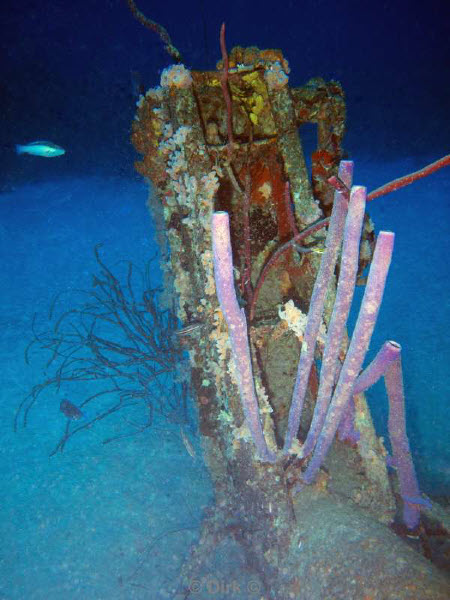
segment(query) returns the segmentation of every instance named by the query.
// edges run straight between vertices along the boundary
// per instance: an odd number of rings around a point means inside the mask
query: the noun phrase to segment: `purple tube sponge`
[[[215,285],[220,306],[228,326],[233,358],[236,370],[241,401],[247,425],[257,450],[260,459],[269,462],[275,462],[275,454],[269,450],[264,435],[261,423],[258,403],[255,390],[248,337],[247,325],[244,310],[240,308],[236,297],[233,274],[233,266],[228,213],[224,212],[214,212],[212,219],[212,233]]]
[[[352,186],[354,166],[354,161],[341,161],[339,165],[338,177],[344,184],[349,190]]]
[[[352,391],[352,395],[339,425],[338,432],[338,439],[342,441],[348,441],[355,444],[359,438],[359,434],[354,427],[354,417],[355,409],[353,396],[363,392],[377,382],[385,373],[388,365],[400,355],[401,349],[400,345],[393,341],[386,341],[371,363],[362,371],[356,380]]]
[[[312,293],[303,340],[288,420],[285,442],[283,450],[285,454],[289,453],[292,443],[298,432],[305,397],[314,356],[316,342],[320,326],[322,322],[322,317],[326,296],[331,278],[334,272],[335,267],[344,229],[344,224],[348,206],[348,198],[344,193],[336,192],[334,198],[333,208],[330,220],[329,229],[325,243],[326,249],[322,258]],[[350,181],[354,163],[342,161],[340,165],[339,176],[347,186]]]
[[[340,273],[335,302],[328,329],[326,342],[322,360],[318,393],[312,421],[307,437],[302,449],[302,457],[308,456],[312,450],[314,446],[325,419],[334,385],[337,378],[339,363],[339,353],[353,297],[358,269],[360,240],[365,209],[366,189],[361,186],[354,186],[351,191],[348,213],[345,224]]]
[[[397,357],[388,364],[384,376],[389,402],[389,411],[388,428],[392,449],[393,465],[397,470],[401,496],[404,502],[403,513],[403,520],[408,529],[414,529],[419,525],[421,507],[431,507],[431,503],[421,496],[411,455],[408,437],[406,433],[405,409],[401,356],[399,352]]]
[[[353,395],[350,399],[348,404],[341,419],[338,429],[337,434],[338,439],[343,442],[348,442],[352,444],[356,444],[360,438],[360,433],[355,428],[355,405]]]
[[[376,383],[379,379],[385,375],[386,370],[389,365],[401,355],[401,346],[397,343],[393,341],[386,341],[370,364],[360,373],[355,382],[352,392],[353,395],[361,393]]]
[[[311,459],[303,476],[304,483],[311,483],[315,477],[331,445],[339,425],[352,394],[354,383],[359,373],[369,345],[380,307],[393,250],[394,233],[383,231],[379,233],[364,295],[350,345],[343,365],[340,374],[326,418]]]

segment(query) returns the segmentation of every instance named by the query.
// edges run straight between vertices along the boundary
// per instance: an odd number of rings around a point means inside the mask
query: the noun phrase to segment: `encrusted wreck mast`
[[[261,598],[319,598],[339,580],[343,595],[330,593],[334,598],[348,597],[347,585],[357,569],[364,579],[354,584],[364,590],[377,585],[387,571],[388,555],[404,553],[403,544],[384,525],[394,520],[395,505],[386,470],[386,453],[381,441],[376,438],[363,394],[356,395],[352,420],[356,435],[345,443],[336,441],[312,486],[301,484],[306,458],[282,453],[302,338],[302,318],[308,311],[335,192],[328,179],[338,175],[346,110],[340,84],[316,79],[295,90],[288,87],[289,66],[279,51],[236,48],[227,56],[223,46],[223,60],[213,72],[191,72],[177,64],[163,71],[160,88],[149,90],[139,102],[132,137],[136,150],[144,156],[135,168],[155,186],[150,191],[148,205],[158,231],[167,295],[175,297],[183,334],[180,338],[190,356],[192,393],[198,407],[204,457],[214,484],[216,505],[204,519],[201,539],[184,570],[185,592],[178,597],[188,598],[191,579],[205,573],[205,564],[221,543],[239,546],[243,563],[257,579]],[[213,213],[224,211],[229,214],[236,294],[246,319],[254,378],[264,439],[273,460],[260,460],[249,429],[239,387],[239,366],[232,360],[229,330],[218,301],[214,274],[212,228]],[[385,598],[402,597],[440,598],[439,583],[431,585],[432,573],[412,555],[407,557],[408,569],[398,565],[385,583]],[[345,538],[340,540],[344,555],[324,558],[328,544],[337,541],[335,524],[349,521],[360,519],[351,552]],[[298,133],[307,122],[317,125],[317,150],[312,154],[312,187]],[[300,428],[300,441],[304,441],[310,425],[318,384],[316,366],[312,367]],[[370,261],[374,244],[370,220],[366,217],[360,249],[360,273]],[[333,277],[323,312],[323,333],[328,326],[337,288]],[[414,569],[418,572],[417,596],[397,596]],[[328,519],[326,540],[314,536],[314,525]],[[320,360],[323,349],[319,336],[315,357]],[[370,558],[371,568],[360,559],[364,553]],[[352,554],[360,560],[358,567],[352,567]],[[301,242],[289,243],[295,235]]]

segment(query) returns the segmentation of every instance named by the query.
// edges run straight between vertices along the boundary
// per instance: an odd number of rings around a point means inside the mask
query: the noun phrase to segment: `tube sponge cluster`
[[[399,345],[392,341],[386,342],[372,363],[364,371],[362,368],[381,305],[394,245],[394,233],[383,231],[379,233],[363,299],[356,324],[344,362],[340,365],[339,354],[355,287],[358,267],[359,247],[366,200],[366,189],[361,186],[351,186],[353,162],[342,160],[339,171],[340,186],[336,193],[326,243],[310,302],[283,450],[276,454],[268,448],[263,432],[253,376],[245,311],[239,307],[234,287],[233,266],[228,215],[225,211],[213,213],[212,230],[215,284],[220,305],[228,326],[243,411],[260,460],[272,462],[293,452],[310,460],[302,477],[305,484],[313,483],[339,428],[340,439],[355,435],[352,426],[353,396],[363,391],[384,375],[390,405],[389,430],[393,453],[392,464],[397,468],[401,494],[404,504],[403,519],[409,530],[417,527],[420,517],[420,509],[428,504],[421,497],[412,460],[405,426],[403,385]],[[326,297],[342,244],[340,273],[333,312],[329,323],[314,414],[307,437],[299,453],[293,449],[298,431]]]

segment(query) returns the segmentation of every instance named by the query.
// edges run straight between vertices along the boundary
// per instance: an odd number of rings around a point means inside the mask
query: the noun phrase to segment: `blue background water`
[[[139,72],[144,87],[157,86],[161,70],[170,63],[159,39],[132,18],[125,2],[7,1],[2,8],[0,83],[0,199],[1,297],[0,468],[4,499],[1,505],[0,599],[165,598],[198,531],[201,514],[210,499],[210,485],[200,458],[192,460],[183,446],[178,427],[164,422],[155,430],[103,447],[101,426],[75,438],[63,455],[47,458],[64,427],[59,394],[48,395],[35,407],[28,428],[14,435],[11,422],[18,403],[43,376],[42,364],[24,365],[24,350],[30,339],[33,312],[45,313],[56,292],[90,287],[96,267],[92,247],[100,242],[109,265],[126,258],[143,265],[154,251],[153,229],[145,205],[148,189],[132,169],[136,156],[128,139],[135,106],[131,72]],[[345,147],[355,164],[355,181],[371,189],[450,153],[449,19],[447,1],[399,1],[387,3],[310,1],[280,3],[233,1],[215,7],[204,1],[157,3],[141,1],[140,8],[166,27],[190,68],[213,68],[219,58],[218,33],[221,22],[226,20],[228,49],[236,45],[282,48],[291,65],[290,85],[301,85],[314,76],[340,80],[346,93],[348,117]],[[402,343],[407,404],[408,430],[422,488],[432,494],[450,495],[449,391],[449,265],[450,177],[448,168],[389,196],[371,202],[367,209],[378,228],[396,231],[395,251],[382,310],[371,347],[372,356],[386,338]],[[14,154],[14,144],[47,138],[67,149],[65,156],[51,160]],[[385,435],[387,405],[381,385],[368,392],[378,433]],[[311,131],[305,138],[306,150],[312,149]]]

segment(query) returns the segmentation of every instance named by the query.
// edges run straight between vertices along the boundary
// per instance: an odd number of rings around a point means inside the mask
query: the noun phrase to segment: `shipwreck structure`
[[[140,97],[131,140],[142,157],[135,167],[150,183],[148,206],[158,232],[167,296],[175,300],[183,347],[189,355],[191,390],[198,409],[204,458],[214,484],[215,504],[204,518],[200,540],[186,564],[175,598],[193,597],[192,581],[196,582],[195,598],[211,597],[197,582],[207,582],[211,561],[220,561],[221,552],[235,555],[238,565],[233,577],[235,597],[310,600],[321,598],[447,598],[448,583],[437,569],[395,535],[387,526],[395,520],[399,496],[387,473],[385,444],[376,437],[361,385],[341,409],[339,427],[330,450],[317,459],[313,452],[329,423],[315,413],[332,321],[339,296],[338,281],[347,267],[338,260],[342,237],[353,240],[353,288],[372,259],[374,243],[373,225],[364,213],[365,190],[356,187],[350,195],[352,163],[342,162],[345,113],[344,95],[340,83],[315,78],[297,90],[289,88],[289,64],[279,51],[235,47],[228,57],[222,34],[222,59],[216,71],[196,73],[177,63],[163,72],[160,86]],[[350,352],[344,320],[338,338],[334,338],[334,370],[325,413]],[[407,527],[418,536],[420,505],[428,504],[418,493],[407,494],[400,484],[401,506]],[[312,172],[310,176],[301,143],[301,127],[309,122],[317,126],[317,147],[311,157]],[[342,232],[349,202],[359,206],[358,225],[349,217],[348,224],[360,229],[354,234]],[[305,387],[299,411],[292,410],[298,385]],[[326,266],[328,275],[317,306],[317,284]],[[387,235],[388,253],[385,278],[394,236]],[[336,224],[337,237],[331,252],[331,233]],[[313,309],[317,312],[315,325],[307,324]],[[317,463],[313,473],[307,471],[314,459]],[[389,347],[396,357],[399,351],[395,344]],[[385,373],[387,361],[377,376]]]

